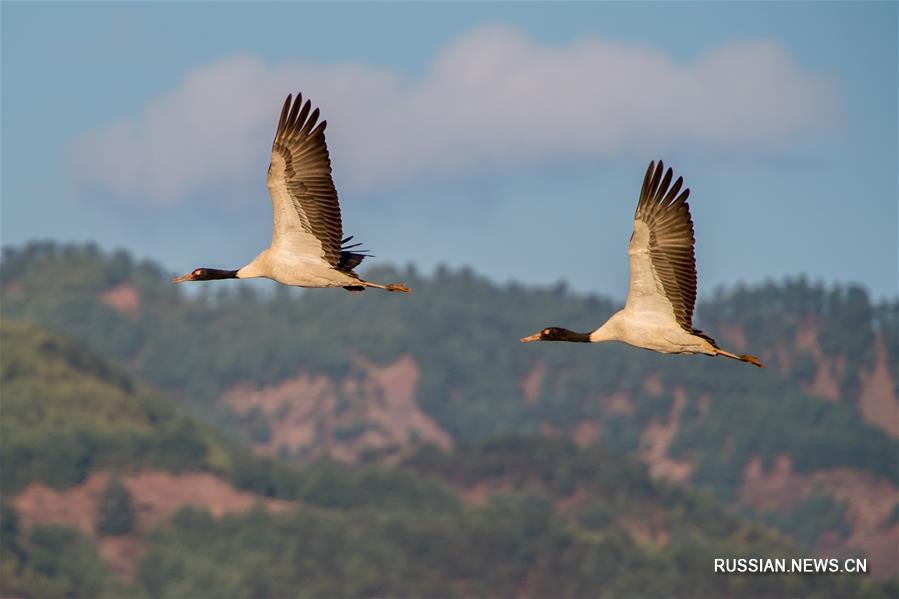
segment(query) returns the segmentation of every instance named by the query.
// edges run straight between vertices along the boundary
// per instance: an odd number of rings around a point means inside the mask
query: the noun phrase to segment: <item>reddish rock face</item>
[[[213,474],[205,472],[175,474],[159,471],[147,471],[120,479],[132,495],[136,516],[135,531],[129,534],[105,537],[98,537],[96,530],[100,501],[109,479],[108,472],[95,472],[80,484],[64,491],[57,491],[41,483],[32,483],[13,499],[14,506],[20,516],[24,527],[29,528],[37,524],[55,524],[73,527],[99,540],[100,555],[123,577],[130,577],[142,554],[142,537],[148,530],[183,507],[190,506],[206,509],[217,518],[229,513],[246,511],[257,505],[272,511],[283,511],[294,506],[291,502],[270,499],[236,489],[227,482]]]
[[[815,378],[811,384],[806,386],[806,391],[814,395],[832,401],[839,400],[839,381],[836,377],[834,372],[839,366],[823,354],[818,338],[818,328],[812,319],[806,319],[798,328],[794,344],[796,350],[808,352],[813,356],[818,366]]]
[[[687,481],[692,473],[694,466],[692,462],[671,458],[668,454],[668,447],[678,431],[680,416],[686,404],[686,394],[682,388],[675,388],[674,393],[674,401],[666,422],[661,423],[656,421],[651,422],[646,428],[641,436],[639,457],[648,465],[650,473],[654,478],[662,479],[670,482],[679,483]]]
[[[452,437],[421,409],[415,397],[419,379],[419,369],[413,358],[406,356],[387,366],[380,367],[359,356],[353,360],[357,371],[343,381],[334,381],[326,377],[301,374],[270,387],[237,386],[226,392],[222,400],[240,414],[247,414],[256,408],[263,413],[271,430],[270,440],[256,444],[257,451],[267,454],[286,452],[314,459],[325,456],[348,462],[356,461],[365,451],[382,450],[401,452],[420,441],[448,448],[452,446]]]
[[[860,372],[861,390],[859,399],[860,409],[865,420],[871,424],[882,428],[894,437],[899,437],[899,399],[895,394],[896,383],[893,379],[889,366],[885,342],[882,334],[878,333],[876,337],[875,352],[875,366],[873,370],[868,372],[864,371]]]
[[[134,317],[139,313],[141,303],[139,294],[133,286],[129,284],[122,284],[109,289],[100,294],[98,298],[100,302],[123,314]]]
[[[542,361],[538,361],[530,370],[521,383],[521,388],[526,405],[534,405],[538,400],[546,370],[546,366]]]

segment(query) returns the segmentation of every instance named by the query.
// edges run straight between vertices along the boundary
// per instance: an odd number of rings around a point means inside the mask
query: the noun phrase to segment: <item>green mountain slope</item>
[[[0,419],[0,450],[4,492],[15,491],[31,481],[39,481],[62,489],[81,482],[91,470],[154,468],[166,470],[223,470],[227,468],[226,451],[207,428],[199,426],[175,409],[173,405],[156,397],[129,376],[68,341],[35,328],[3,320],[0,325],[4,348],[0,358],[0,382],[3,386],[2,415]]]
[[[715,576],[710,563],[717,556],[790,557],[796,552],[784,538],[718,507],[713,500],[651,479],[645,467],[597,447],[584,449],[564,439],[512,436],[461,446],[449,453],[425,446],[393,466],[320,463],[297,469],[276,460],[259,460],[228,444],[131,378],[72,343],[33,327],[3,321],[1,326],[3,399],[2,542],[2,593],[19,596],[208,596],[563,595],[582,596],[641,594],[888,596],[892,589],[870,583],[861,577]],[[72,512],[72,525],[43,523],[59,516],[28,506],[30,525],[17,513],[26,483],[41,481],[55,485],[61,493],[74,493],[99,471],[115,469],[131,487],[110,483],[103,497],[117,497],[112,503],[82,508],[109,510],[130,501],[146,510],[151,504],[132,483],[141,471],[170,470],[188,476],[199,470],[217,472],[241,488],[290,501],[274,511],[257,502],[256,508],[214,518],[201,501],[147,527],[141,521],[93,531],[75,530],[83,515]],[[115,556],[106,551],[120,541],[136,543],[133,566],[125,576],[114,576]],[[79,457],[77,469],[48,446],[66,438],[68,451]],[[190,446],[191,454],[174,452]]]
[[[874,557],[899,530],[890,516],[899,475],[899,450],[890,416],[896,409],[898,302],[871,303],[864,291],[853,286],[826,288],[800,279],[716,294],[700,303],[698,326],[731,349],[759,354],[769,367],[761,371],[724,359],[659,355],[619,345],[519,344],[516,339],[549,324],[589,331],[617,307],[610,299],[570,294],[562,286],[540,289],[495,285],[467,271],[440,270],[426,278],[412,271],[375,273],[381,278],[403,280],[414,288],[408,297],[369,293],[353,295],[328,291],[256,293],[250,284],[196,285],[196,297],[169,283],[159,267],[119,253],[107,255],[92,247],[35,244],[5,252],[2,268],[2,314],[67,334],[193,407],[195,412],[271,454],[309,460],[324,455],[356,460],[404,453],[422,442],[461,443],[509,432],[568,436],[644,459],[654,475],[700,489],[759,514],[803,542],[807,550],[861,551]],[[398,379],[410,392],[400,398]],[[884,554],[883,563],[896,563],[893,554]],[[422,411],[411,424],[407,414]]]

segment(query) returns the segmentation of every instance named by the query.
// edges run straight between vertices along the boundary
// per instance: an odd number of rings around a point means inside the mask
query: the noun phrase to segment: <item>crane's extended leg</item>
[[[760,368],[764,367],[757,357],[747,354],[743,354],[739,355],[723,350],[719,348],[715,348],[717,353],[715,355],[722,355],[734,359],[749,363]]]
[[[380,284],[367,281],[361,281],[360,283],[365,286],[377,288],[392,292],[399,292],[406,293],[410,292],[410,288],[405,285],[401,283],[393,283],[385,285]]]

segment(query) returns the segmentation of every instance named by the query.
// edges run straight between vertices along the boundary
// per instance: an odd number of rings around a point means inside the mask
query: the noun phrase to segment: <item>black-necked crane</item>
[[[198,268],[183,276],[174,278],[173,282],[231,279],[268,278],[286,285],[314,288],[342,287],[351,291],[363,291],[367,286],[395,292],[409,292],[408,286],[397,283],[384,285],[361,279],[353,270],[367,256],[363,250],[349,251],[361,244],[345,245],[352,237],[343,238],[341,214],[337,193],[331,175],[331,164],[325,138],[326,121],[318,122],[319,108],[312,110],[310,101],[303,102],[299,93],[295,100],[289,94],[284,102],[272,147],[267,183],[272,203],[274,218],[271,244],[247,265],[237,270]]]
[[[550,327],[520,340],[524,342],[539,341],[601,342],[618,341],[661,353],[720,355],[763,367],[755,356],[745,354],[739,355],[721,349],[712,338],[692,327],[697,278],[695,265],[693,225],[687,201],[690,189],[681,190],[684,181],[680,176],[672,185],[673,169],[664,170],[663,161],[650,163],[645,176],[634,220],[634,226],[628,249],[630,260],[630,284],[625,307],[614,314],[599,328],[589,333],[579,333],[558,327]]]

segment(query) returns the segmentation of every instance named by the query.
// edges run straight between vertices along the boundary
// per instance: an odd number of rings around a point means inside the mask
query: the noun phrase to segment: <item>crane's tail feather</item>
[[[365,258],[372,257],[368,254],[357,253],[355,252],[341,251],[337,269],[344,271],[351,271],[359,265]]]
[[[354,244],[348,245],[346,244],[354,238],[354,236],[350,236],[345,238],[341,242],[341,249],[345,250],[363,245],[360,241]]]
[[[348,242],[353,239],[353,235],[345,238],[341,242],[341,247],[340,258],[337,266],[338,270],[347,271],[351,271],[359,265],[366,257],[374,257],[366,250],[348,251],[362,245],[362,243],[358,243],[347,245]]]

